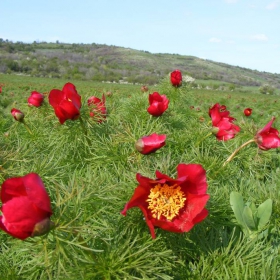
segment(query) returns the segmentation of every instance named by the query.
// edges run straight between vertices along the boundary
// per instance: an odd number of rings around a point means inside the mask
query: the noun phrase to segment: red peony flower
[[[1,190],[1,197],[2,205],[1,210],[2,214],[0,217],[0,228],[11,236],[24,240],[26,238],[44,234],[49,231],[52,223],[49,218],[52,214],[50,199],[46,191],[43,182],[37,173],[30,173],[22,177],[16,177],[5,180],[2,185]]]
[[[275,119],[275,117],[273,117],[264,127],[257,132],[255,136],[255,140],[259,148],[263,150],[267,150],[280,147],[280,142],[279,133],[277,129],[271,127]]]
[[[0,93],[2,93],[2,87],[0,85]]]
[[[212,120],[213,132],[216,136],[217,139],[221,141],[226,141],[235,137],[236,134],[240,131],[240,127],[232,123],[236,119],[234,118],[229,116],[230,112],[226,110],[226,106],[225,105],[221,105],[217,103],[209,109],[209,116],[210,116]]]
[[[92,117],[96,117],[99,123],[100,123],[105,119],[106,119],[107,110],[105,104],[105,96],[103,93],[102,98],[102,100],[94,96],[90,97],[87,102],[88,102],[88,106],[91,108],[90,115]]]
[[[160,116],[166,111],[168,107],[169,101],[166,96],[167,95],[161,95],[157,92],[153,92],[152,94],[149,94],[149,103],[150,105],[147,110],[149,114],[150,114],[154,116]]]
[[[38,92],[34,91],[32,91],[30,97],[28,99],[28,105],[31,106],[39,107],[41,106],[44,99],[44,95]]]
[[[244,109],[244,115],[246,116],[250,116],[252,113],[252,109],[251,108],[248,108]]]
[[[126,215],[127,210],[134,207],[139,207],[143,213],[153,239],[155,237],[155,232],[154,227],[159,227],[165,230],[178,233],[187,232],[191,230],[195,224],[199,223],[207,217],[208,211],[204,208],[209,198],[209,194],[206,194],[207,188],[206,173],[202,166],[198,164],[179,164],[177,167],[177,179],[170,178],[166,175],[156,171],[156,179],[154,180],[137,173],[136,178],[139,184],[136,188],[132,197],[120,214]]]
[[[140,153],[145,155],[148,154],[152,153],[159,149],[165,145],[166,135],[159,135],[155,133],[152,134],[148,136],[145,136],[141,138],[136,142],[135,147]]]
[[[24,117],[24,113],[17,109],[13,108],[11,109],[11,113],[15,120],[19,121],[23,121]]]
[[[81,96],[77,93],[76,88],[72,83],[66,83],[63,88],[62,91],[57,89],[52,89],[49,95],[49,102],[51,106],[53,106],[55,113],[59,120],[62,125],[65,121],[69,119],[74,120],[78,119],[80,115],[81,101]]]
[[[178,87],[182,85],[182,75],[180,70],[173,70],[175,71],[171,72],[170,77],[171,84],[176,87]]]

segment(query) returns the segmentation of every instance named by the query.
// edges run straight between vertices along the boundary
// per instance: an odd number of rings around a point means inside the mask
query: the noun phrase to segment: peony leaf
[[[245,206],[243,210],[242,217],[243,215],[243,219],[247,227],[252,231],[256,231],[257,229],[256,225],[251,208],[249,206]]]
[[[258,226],[258,230],[261,230],[269,221],[272,211],[272,200],[270,199],[268,199],[260,205],[259,206],[257,210]]]
[[[232,208],[238,223],[241,227],[246,227],[246,225],[243,219],[243,211],[245,206],[244,203],[242,195],[237,192],[231,192],[230,197],[230,204]]]

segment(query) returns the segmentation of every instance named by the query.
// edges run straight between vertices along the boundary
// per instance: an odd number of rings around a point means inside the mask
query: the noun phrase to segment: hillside
[[[121,47],[98,44],[76,44],[36,42],[29,44],[18,42],[14,43],[7,40],[0,39],[0,73],[19,73],[32,76],[43,77],[74,79],[105,81],[119,81],[132,83],[153,84],[157,83],[160,79],[174,69],[180,69],[183,73],[191,76],[197,79],[208,80],[215,80],[245,86],[259,86],[266,83],[280,89],[280,74],[274,74],[230,65],[209,60],[202,59],[192,56],[186,56],[175,54],[169,54],[153,53]]]

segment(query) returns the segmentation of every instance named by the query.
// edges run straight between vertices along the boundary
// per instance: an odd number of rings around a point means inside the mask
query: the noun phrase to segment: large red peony
[[[168,109],[169,101],[166,95],[161,95],[157,92],[153,92],[152,94],[149,94],[149,103],[150,105],[147,110],[149,114],[153,115],[154,116],[160,116]]]
[[[138,173],[137,172],[136,178],[139,184],[136,188],[132,197],[120,214],[126,215],[127,210],[134,207],[139,207],[143,213],[153,239],[156,237],[154,227],[159,227],[165,230],[173,232],[181,233],[190,231],[195,225],[203,220],[207,217],[208,212],[205,207],[210,195],[206,194],[207,189],[206,172],[202,166],[198,164],[179,164],[177,167],[177,179],[173,179],[164,174],[163,174],[156,170],[156,179],[152,179],[145,177]]]
[[[49,231],[51,224],[50,217],[52,214],[50,199],[42,181],[38,174],[34,173],[30,173],[22,177],[16,177],[5,180],[2,185],[1,190],[1,197],[2,205],[1,210],[2,214],[0,217],[0,228],[12,236],[23,240],[29,237],[32,237],[37,235],[41,235]]]
[[[49,101],[50,105],[54,108],[55,113],[59,120],[62,125],[66,120],[71,119],[69,120],[74,120],[78,119],[80,115],[81,101],[81,97],[77,92],[76,87],[71,83],[66,83],[63,88],[62,90],[55,89],[51,90],[50,94],[49,95]]]
[[[280,143],[279,132],[277,129],[271,127],[275,119],[275,117],[273,117],[265,126],[256,133],[255,137],[255,141],[260,149],[264,150],[268,150],[273,148],[277,148],[280,147]]]
[[[240,131],[240,127],[232,123],[236,119],[230,116],[230,112],[226,110],[226,106],[225,105],[221,105],[217,103],[209,109],[209,116],[211,117],[212,121],[213,131],[216,136],[217,139],[221,141],[226,141],[235,137],[236,134]]]

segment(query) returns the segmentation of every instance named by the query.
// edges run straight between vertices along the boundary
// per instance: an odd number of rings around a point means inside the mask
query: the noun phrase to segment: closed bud
[[[40,236],[45,234],[49,232],[50,230],[54,228],[55,224],[48,218],[45,219],[41,221],[36,224],[35,225],[32,233],[32,237],[36,236]]]

